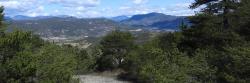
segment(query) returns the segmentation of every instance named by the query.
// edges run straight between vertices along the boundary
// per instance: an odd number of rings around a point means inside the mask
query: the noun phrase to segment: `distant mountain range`
[[[21,20],[39,20],[51,18],[57,17],[62,18],[72,17],[70,16],[63,15],[55,16],[42,16],[32,17],[21,15],[16,15],[18,16],[10,17],[4,17],[8,20],[16,20],[14,21]]]
[[[45,38],[57,37],[64,38],[69,38],[73,40],[81,39],[85,38],[86,39],[91,38],[95,38],[103,36],[107,33],[114,30],[129,31],[133,33],[138,33],[148,31],[148,30],[141,28],[133,27],[126,25],[120,24],[111,20],[105,18],[101,18],[81,19],[73,17],[63,17],[65,18],[57,17],[53,17],[49,18],[41,19],[40,18],[36,20],[32,19],[33,20],[13,20],[9,22],[8,21],[9,26],[8,31],[12,31],[16,29],[19,29],[27,31],[31,31]]]
[[[145,14],[135,15],[130,18],[120,21],[123,25],[124,24],[135,26],[138,26],[152,28],[163,29],[167,29],[178,30],[178,27],[181,23],[183,21],[187,24],[189,24],[188,21],[185,16],[175,16],[167,15],[160,13],[148,13],[150,14]]]
[[[121,16],[118,16],[110,18],[108,18],[114,21],[119,22],[120,22],[124,20],[126,20],[130,18],[129,16],[123,16],[125,15]]]
[[[153,12],[153,13],[144,14],[140,14],[131,16],[118,16],[110,18],[105,18],[111,20],[112,20],[117,23],[125,25],[127,25],[135,27],[142,27],[148,29],[157,29],[161,30],[165,29],[172,30],[178,30],[178,28],[180,24],[182,21],[187,24],[189,24],[188,19],[187,21],[186,16],[176,16],[166,15],[161,13],[157,13]],[[43,16],[31,17],[20,15],[16,15],[18,16],[10,17],[5,17],[6,20],[17,21],[24,21],[31,20],[29,21],[40,20],[44,20],[52,18],[60,18],[67,19],[71,17],[76,19],[80,19],[81,18],[77,18],[70,16],[63,15],[59,16]]]
[[[111,18],[78,18],[70,16],[44,16],[32,17],[24,16],[20,15],[12,17],[5,17],[6,22],[10,25],[8,31],[12,31],[15,29],[19,29],[27,31],[31,31],[43,37],[55,37],[74,38],[78,39],[81,38],[93,38],[102,36],[109,32],[113,30],[119,30],[128,31],[132,32],[136,34],[138,33],[153,32],[175,31],[178,30],[178,27],[182,21],[183,21],[188,24],[188,20],[183,16],[173,16],[167,15],[160,13],[151,13],[147,14],[142,14],[131,16],[119,16]]]
[[[44,37],[71,37],[75,36],[76,37],[78,36],[95,37],[103,35],[103,33],[113,30],[118,26],[116,23],[110,20],[106,19],[99,18],[93,19],[80,19],[72,17],[62,18],[57,17],[53,17],[51,18],[40,19],[33,20],[35,19],[29,20],[31,19],[19,20],[15,20],[10,22],[10,30],[16,29],[20,29],[30,31],[32,31]]]

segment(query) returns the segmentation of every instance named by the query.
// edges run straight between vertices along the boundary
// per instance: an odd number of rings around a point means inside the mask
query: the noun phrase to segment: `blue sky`
[[[5,14],[8,16],[22,15],[31,16],[49,16],[66,15],[78,17],[83,18],[105,17],[110,17],[124,15],[145,14],[145,13],[156,12],[163,13],[169,15],[185,16],[189,15],[193,15],[195,10],[188,9],[188,6],[195,0],[0,0],[0,5],[5,6]]]

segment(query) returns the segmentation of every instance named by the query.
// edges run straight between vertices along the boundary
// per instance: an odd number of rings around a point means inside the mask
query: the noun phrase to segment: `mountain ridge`
[[[123,24],[125,24],[133,26],[137,26],[153,28],[162,29],[171,29],[178,30],[178,26],[180,25],[183,20],[184,22],[184,23],[188,24],[188,19],[187,21],[186,16],[176,16],[166,15],[162,13],[158,13],[154,12],[152,13],[144,14],[140,14],[132,16],[130,19],[124,20],[120,22]]]
[[[43,36],[48,35],[55,36],[56,33],[61,34],[65,34],[65,29],[67,31],[71,34],[78,35],[80,35],[85,33],[89,33],[94,27],[97,31],[92,32],[92,33],[96,35],[100,35],[98,32],[98,30],[101,34],[103,31],[116,30],[113,28],[117,27],[128,30],[137,31],[141,29],[145,30],[146,29],[151,30],[155,29],[164,31],[165,30],[171,30],[175,31],[179,29],[178,28],[181,22],[184,21],[184,23],[188,24],[188,21],[185,16],[175,16],[167,15],[160,13],[153,12],[151,13],[134,15],[130,17],[124,15],[111,18],[80,18],[69,16],[39,16],[35,17],[21,16],[21,15],[10,18],[6,17],[9,21],[11,27],[20,27],[21,29],[38,32],[39,34],[43,34]],[[51,31],[45,31],[47,30],[52,30],[52,33],[47,33]],[[78,31],[74,31],[75,28]],[[44,29],[46,30],[41,30]],[[85,30],[87,31],[82,31]]]

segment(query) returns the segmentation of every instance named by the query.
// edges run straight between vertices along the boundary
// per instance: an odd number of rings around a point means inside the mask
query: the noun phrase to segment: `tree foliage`
[[[1,55],[0,62],[1,60],[0,66],[1,64],[0,71],[1,71],[0,76],[1,76],[0,81],[2,83],[16,83],[42,82],[40,83],[54,82],[67,83],[71,80],[72,76],[74,73],[76,62],[74,53],[70,52],[65,49],[64,49],[59,46],[52,45],[43,41],[38,37],[33,35],[30,33],[26,32],[16,31],[17,32],[7,33],[6,32],[5,36],[0,38],[0,51]]]
[[[121,67],[122,63],[123,65],[124,58],[134,47],[134,38],[131,33],[118,31],[113,31],[102,39],[100,43],[101,48],[102,52],[102,54],[98,60],[97,61],[97,69],[102,71],[103,70],[110,70]]]
[[[135,78],[126,78],[129,79],[136,80],[137,82],[148,83],[173,83],[177,82],[184,83],[248,83],[249,81],[249,55],[248,50],[249,44],[249,18],[249,0],[195,0],[195,2],[189,7],[193,9],[197,8],[203,5],[204,7],[200,12],[193,16],[190,16],[189,19],[192,24],[191,26],[184,26],[184,24],[180,25],[182,31],[164,34],[163,34],[155,38],[151,41],[142,46],[130,52],[129,56],[126,57],[126,61],[127,65],[125,69],[128,73],[124,75]]]
[[[80,61],[77,56],[81,52],[75,52],[75,50],[71,49],[61,46],[54,45],[50,43],[46,42],[39,38],[39,36],[35,35],[34,35],[30,32],[26,32],[15,30],[17,31],[9,32],[5,32],[4,28],[5,26],[3,20],[3,7],[1,7],[0,12],[1,13],[0,18],[1,21],[0,26],[1,30],[0,43],[0,83],[68,83],[72,81],[72,77],[75,73],[76,69],[76,65],[77,65],[81,62],[83,62],[87,60]],[[84,54],[82,53],[82,55],[86,55]]]
[[[70,82],[72,75],[84,73],[90,69],[95,68],[100,71],[104,71],[118,69],[124,70],[120,76],[122,78],[135,81],[137,83],[213,83],[246,83],[250,82],[250,50],[249,45],[250,35],[249,31],[250,15],[250,0],[195,0],[195,2],[189,7],[193,9],[203,6],[205,7],[200,12],[193,16],[188,17],[192,25],[186,26],[183,21],[180,26],[181,31],[165,33],[155,37],[143,44],[136,45],[134,36],[128,32],[114,31],[103,37],[98,46],[85,50],[79,49],[69,46],[58,46],[45,42],[38,37],[28,32],[17,31],[10,33],[3,33],[0,38],[0,83],[24,83],[29,82],[54,83],[66,83]],[[0,23],[0,28],[4,27],[4,24]],[[3,10],[0,8],[0,13],[3,15]],[[0,18],[4,17],[0,15]]]

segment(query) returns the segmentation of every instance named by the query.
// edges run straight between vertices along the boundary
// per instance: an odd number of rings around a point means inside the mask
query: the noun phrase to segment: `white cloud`
[[[23,15],[32,16],[32,17],[39,16],[45,16],[49,15],[45,10],[44,6],[39,6],[39,7],[32,9],[29,10],[25,12],[23,12]]]
[[[150,0],[128,0],[132,3],[127,3],[121,4],[121,6],[117,8],[112,8],[112,6],[104,7],[102,8],[98,7],[101,3],[102,0],[0,0],[0,5],[6,6],[5,7],[5,11],[6,15],[10,16],[21,15],[35,16],[46,15],[50,15],[54,16],[59,15],[68,15],[80,17],[101,17],[106,16],[110,17],[111,16],[126,15],[143,14],[152,12],[156,12],[163,13],[171,15],[192,15],[193,11],[189,9],[188,8],[188,7],[190,3],[179,3],[171,5],[166,5],[166,7],[156,7],[148,6],[148,1]]]
[[[174,4],[163,7],[152,7],[143,5],[129,6],[121,6],[118,11],[120,11],[118,15],[125,15],[123,14],[127,15],[142,14],[144,14],[154,12],[163,13],[169,15],[184,16],[186,16],[193,15],[195,10],[193,10],[189,9],[189,7],[190,3],[176,3],[178,4]]]
[[[147,0],[133,0],[133,3],[136,4],[142,4],[147,2]]]
[[[39,5],[37,4],[40,4],[40,1],[35,2],[35,0],[4,0],[2,1],[0,0],[0,5],[6,7],[4,8],[13,9],[18,9],[18,11],[23,11],[31,9]]]
[[[56,13],[61,13],[61,11],[58,11],[58,10],[63,9],[67,9],[64,11],[70,10],[73,12],[78,13],[76,12],[81,12],[86,11],[87,8],[95,7],[99,5],[100,4],[100,0],[0,0],[0,6],[4,6],[5,7],[5,11],[6,15],[12,16],[19,15],[37,16],[38,15],[48,15],[44,9],[45,9],[44,6],[53,5],[61,6],[61,8],[57,9],[57,11]],[[71,10],[76,10],[74,11]]]
[[[64,6],[65,6],[73,7],[78,6],[93,7],[99,5],[100,4],[100,0],[48,0],[48,2],[56,4],[60,4]]]
[[[17,1],[2,1],[4,2],[0,2],[1,5],[3,5],[8,8],[19,8],[21,5],[22,4]]]
[[[86,8],[82,6],[80,6],[75,8],[77,9],[75,10],[82,11],[86,10]]]

